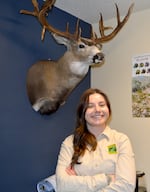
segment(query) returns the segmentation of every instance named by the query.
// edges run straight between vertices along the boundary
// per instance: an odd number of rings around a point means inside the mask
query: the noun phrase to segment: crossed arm
[[[90,172],[88,175],[82,174],[84,175],[78,173],[78,170],[70,168],[70,164],[72,155],[72,146],[68,145],[64,142],[61,147],[56,170],[57,188],[57,192],[74,192],[78,191],[87,192],[127,192],[133,192],[135,187],[136,174],[135,167],[134,156],[130,142],[128,138],[126,138],[120,147],[120,153],[119,153],[117,161],[115,165],[115,172],[111,173],[105,172],[101,172],[101,171],[94,174],[90,174]]]

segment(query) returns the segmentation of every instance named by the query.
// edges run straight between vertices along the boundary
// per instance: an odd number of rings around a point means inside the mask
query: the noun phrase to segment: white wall
[[[150,192],[150,128],[150,118],[133,118],[132,115],[132,97],[131,99],[132,93],[131,91],[132,87],[132,70],[131,66],[132,62],[131,60],[134,55],[146,53],[150,53],[150,9],[144,11],[132,14],[128,22],[117,36],[110,42],[104,45],[103,50],[105,54],[106,58],[105,64],[100,67],[92,68],[91,73],[91,86],[96,87],[101,89],[108,94],[112,105],[113,116],[111,126],[112,127],[127,134],[130,138],[133,145],[133,148],[135,153],[137,170],[143,170],[146,174],[140,182],[146,185],[149,192]],[[113,26],[116,24],[116,20],[112,19],[112,20],[105,22],[109,25]],[[94,30],[98,35],[98,24],[93,24]]]

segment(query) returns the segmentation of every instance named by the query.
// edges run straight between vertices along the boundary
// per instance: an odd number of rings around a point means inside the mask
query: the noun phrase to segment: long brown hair
[[[97,93],[103,96],[106,102],[107,106],[108,107],[110,116],[111,116],[111,108],[109,100],[106,94],[101,91],[101,90],[94,88],[89,88],[83,93],[80,99],[79,104],[77,109],[76,120],[76,124],[74,134],[73,144],[74,152],[72,159],[71,165],[72,167],[76,164],[79,164],[80,162],[78,160],[80,156],[83,156],[88,145],[89,146],[91,147],[91,151],[93,151],[96,149],[97,143],[96,139],[94,135],[88,131],[85,118],[85,112],[86,112],[89,101],[89,96],[95,93]]]

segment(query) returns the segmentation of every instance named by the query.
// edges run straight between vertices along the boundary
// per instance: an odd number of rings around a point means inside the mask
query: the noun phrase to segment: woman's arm
[[[72,140],[69,136],[69,139],[65,140],[62,144],[59,156],[58,157],[58,161],[56,169],[56,176],[57,188],[57,192],[75,192],[79,191],[86,192],[96,192],[101,189],[107,186],[108,184],[108,177],[104,174],[98,174],[91,176],[79,176],[74,172],[73,171],[68,169],[69,167],[70,165],[73,152],[72,141]]]
[[[115,180],[115,182],[113,182],[109,185],[108,186],[103,188],[103,190],[98,191],[101,192],[134,192],[135,188],[136,178],[136,173],[135,164],[134,153],[133,153],[131,144],[129,138],[125,135],[121,135],[123,136],[119,138],[118,155],[118,159],[116,163]]]

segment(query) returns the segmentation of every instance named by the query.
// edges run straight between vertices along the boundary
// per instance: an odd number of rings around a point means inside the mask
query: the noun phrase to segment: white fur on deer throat
[[[73,61],[70,65],[70,69],[73,74],[78,75],[84,76],[88,71],[89,67],[89,64],[84,62],[78,61]]]

